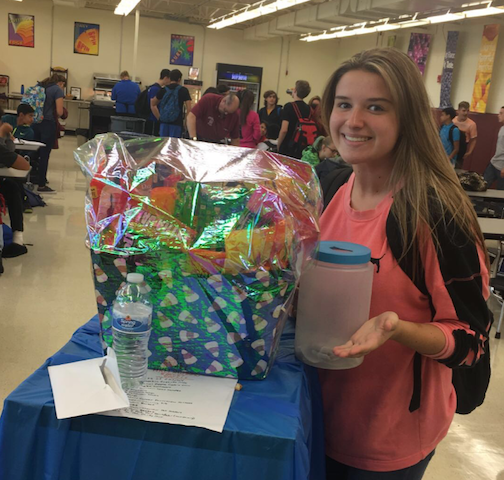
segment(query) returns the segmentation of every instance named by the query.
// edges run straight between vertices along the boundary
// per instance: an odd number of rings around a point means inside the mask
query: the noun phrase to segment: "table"
[[[504,201],[504,190],[490,189],[487,190],[483,192],[466,191],[467,195],[471,197],[479,197],[494,201]]]
[[[488,189],[487,191],[483,192],[466,191],[474,206],[478,216],[489,217],[500,217],[504,216],[504,190]]]
[[[14,143],[16,152],[17,151],[37,151],[43,146],[46,144],[39,142],[24,140],[19,140],[15,142]]]
[[[201,428],[145,422],[141,420],[93,415],[63,420],[56,419],[47,366],[101,356],[98,321],[96,316],[74,333],[71,340],[6,398],[0,424],[0,480],[143,480],[151,478],[158,480],[226,480],[230,479],[251,480],[320,480],[325,478],[321,402],[316,371],[296,360],[293,353],[294,334],[291,326],[283,335],[277,360],[266,381],[242,381],[243,389],[235,393],[222,435]]]

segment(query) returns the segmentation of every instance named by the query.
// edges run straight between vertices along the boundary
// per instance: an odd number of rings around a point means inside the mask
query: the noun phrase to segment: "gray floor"
[[[84,244],[85,228],[83,209],[86,184],[80,171],[73,160],[73,150],[76,143],[75,136],[62,139],[60,150],[53,151],[49,172],[50,185],[58,193],[44,196],[49,206],[35,209],[33,214],[25,216],[25,242],[33,245],[28,254],[14,259],[4,259],[5,273],[0,278],[2,345],[0,352],[0,363],[2,370],[0,377],[0,395],[2,399],[65,343],[76,329],[96,313],[95,299],[90,267],[89,254]],[[492,360],[493,376],[485,404],[469,416],[456,416],[448,436],[440,445],[424,478],[428,480],[455,480],[468,479],[487,480],[504,479],[504,385],[504,340],[495,341],[492,334]],[[499,305],[491,304],[498,310]]]

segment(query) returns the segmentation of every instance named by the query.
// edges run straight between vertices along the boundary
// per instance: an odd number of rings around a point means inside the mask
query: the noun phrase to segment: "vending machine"
[[[184,85],[188,90],[191,96],[192,104],[193,107],[200,99],[202,95],[202,88],[203,82],[199,80],[191,79],[185,79],[184,81]]]
[[[262,67],[246,66],[217,63],[216,68],[217,72],[216,85],[225,84],[229,86],[231,92],[236,93],[244,89],[250,89],[254,94],[254,101],[253,110],[258,111],[262,104],[260,96],[261,92],[262,72],[263,71]]]

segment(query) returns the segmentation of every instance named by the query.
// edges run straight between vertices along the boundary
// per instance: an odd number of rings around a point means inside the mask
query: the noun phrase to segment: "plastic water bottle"
[[[153,308],[145,288],[141,285],[144,280],[143,274],[129,273],[127,277],[127,282],[119,291],[113,305],[113,347],[116,354],[122,385],[124,389],[137,387],[141,384],[147,372],[148,348],[148,343],[151,331],[152,313]]]

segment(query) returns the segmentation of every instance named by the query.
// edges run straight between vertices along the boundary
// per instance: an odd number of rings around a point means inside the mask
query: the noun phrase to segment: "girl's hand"
[[[392,312],[384,312],[376,317],[369,319],[351,338],[346,344],[340,346],[334,347],[333,351],[334,355],[343,358],[358,358],[363,356],[378,348],[393,336],[399,325],[399,319],[396,313]]]

